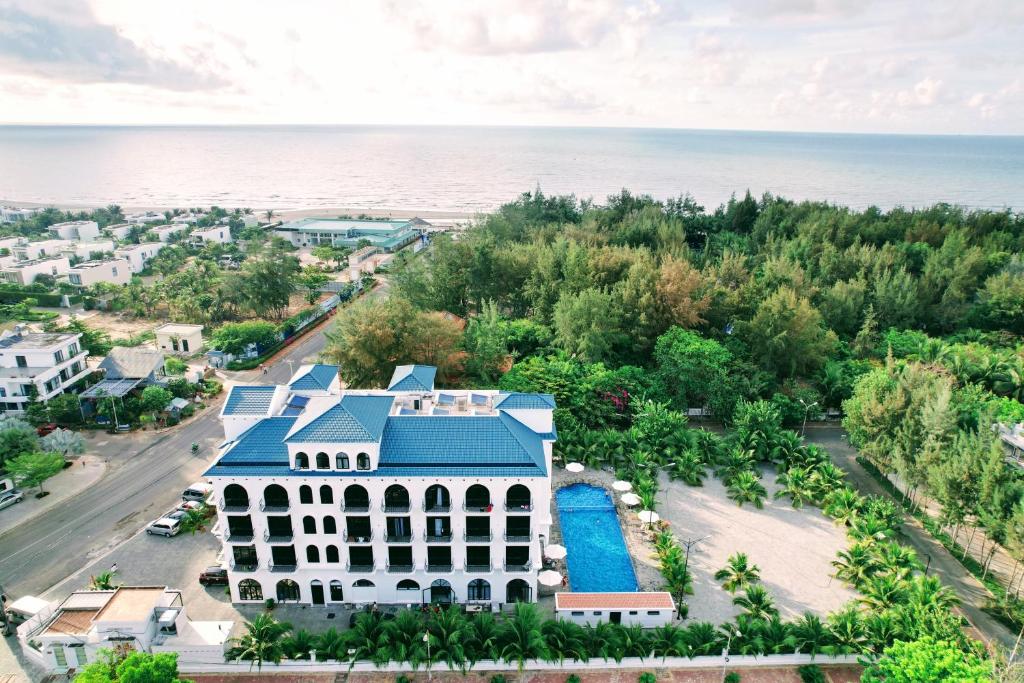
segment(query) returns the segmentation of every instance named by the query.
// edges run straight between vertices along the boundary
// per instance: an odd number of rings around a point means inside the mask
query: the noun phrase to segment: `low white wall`
[[[662,668],[685,669],[713,669],[722,667],[724,659],[720,656],[699,656],[691,659],[682,657],[659,658],[655,657],[644,659],[628,657],[617,663],[613,660],[593,659],[588,662],[568,661],[561,664],[537,660],[527,660],[524,669],[533,671],[550,670],[562,670],[569,671],[609,669],[657,669]],[[791,654],[756,656],[731,655],[728,659],[728,669],[788,667],[814,663],[821,665],[846,665],[859,663],[859,655],[826,656],[822,655]],[[370,662],[360,661],[351,666],[344,662],[283,661],[279,664],[264,663],[261,672],[267,673],[324,672],[388,672],[395,673],[416,671],[409,664],[392,662],[379,668]],[[183,652],[178,664],[179,671],[185,674],[239,672],[248,672],[255,669],[255,664],[248,661],[213,664],[189,661]],[[472,671],[518,671],[518,665],[514,662],[509,663],[498,661],[482,660],[472,667]],[[449,671],[447,664],[437,663],[431,667],[432,671]]]

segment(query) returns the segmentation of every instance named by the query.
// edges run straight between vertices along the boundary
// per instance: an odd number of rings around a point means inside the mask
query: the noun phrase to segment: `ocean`
[[[1024,208],[1024,137],[867,135],[649,129],[350,126],[128,127],[56,126],[1,126],[0,131],[0,199],[15,202],[97,205],[116,203],[129,207],[221,206],[286,209],[328,207],[409,209],[461,212],[487,211],[538,185],[546,194],[572,193],[599,201],[623,188],[662,199],[688,192],[709,209],[748,189],[757,196],[766,191],[789,198],[824,200],[853,207],[917,207],[944,201],[972,208]]]

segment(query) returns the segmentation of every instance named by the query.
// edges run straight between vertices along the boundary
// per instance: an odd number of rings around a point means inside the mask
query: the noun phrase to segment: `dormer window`
[[[295,457],[295,469],[305,470],[309,469],[309,462],[308,455],[302,452],[298,452]]]
[[[344,453],[337,453],[336,456],[336,463],[335,468],[339,470],[346,470],[350,469],[350,463],[348,455]]]

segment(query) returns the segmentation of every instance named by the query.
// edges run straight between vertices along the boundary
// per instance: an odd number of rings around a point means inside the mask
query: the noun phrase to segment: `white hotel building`
[[[388,390],[341,390],[335,366],[315,365],[300,367],[287,386],[233,386],[221,413],[227,441],[214,465],[206,473],[214,492],[233,602],[261,602],[269,598],[313,604],[458,602],[495,610],[503,603],[535,599],[537,575],[551,524],[551,457],[555,433],[552,417],[554,401],[551,395],[434,390],[434,367],[405,365],[396,369]]]

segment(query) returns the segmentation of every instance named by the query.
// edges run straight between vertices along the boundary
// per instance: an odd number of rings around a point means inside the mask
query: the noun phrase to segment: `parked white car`
[[[170,537],[177,535],[181,530],[181,521],[178,519],[174,519],[167,517],[162,517],[149,524],[146,528],[147,535],[160,535]]]
[[[24,493],[17,489],[13,489],[0,493],[0,509],[2,509],[20,503],[24,498]]]
[[[204,501],[213,490],[213,486],[205,482],[197,482],[192,484],[182,492],[182,499],[185,501]]]

